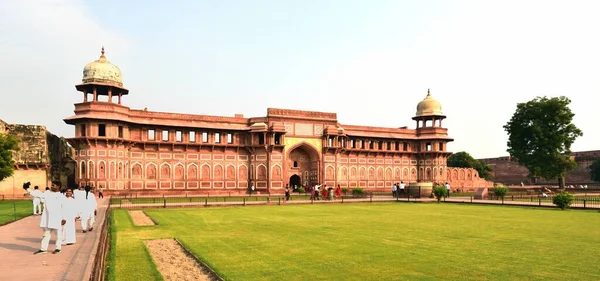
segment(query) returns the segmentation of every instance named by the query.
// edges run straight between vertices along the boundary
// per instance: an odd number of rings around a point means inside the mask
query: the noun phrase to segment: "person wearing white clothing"
[[[78,208],[76,200],[73,197],[73,192],[71,189],[67,189],[65,194],[66,198],[65,198],[63,214],[63,218],[66,222],[62,227],[62,235],[63,239],[62,241],[62,245],[71,245],[76,243],[76,239],[75,218],[77,216]]]
[[[91,192],[91,187],[86,185],[85,189],[84,198],[82,205],[80,207],[82,211],[81,220],[81,224],[84,234],[88,231],[92,231],[95,220],[96,211],[97,205],[97,201],[95,197],[93,192]]]
[[[48,245],[49,247],[50,237],[52,232],[56,232],[56,247],[53,254],[61,253],[62,235],[62,227],[66,222],[63,218],[63,212],[65,197],[60,192],[61,183],[58,181],[52,182],[51,191],[48,193],[44,193],[44,201],[45,199],[44,209],[41,217],[40,226],[43,231],[43,238],[41,242],[40,250],[34,252],[34,255],[47,253]]]
[[[86,192],[83,186],[79,186],[77,190],[73,190],[73,196],[76,202],[77,202],[76,207],[77,208],[76,213],[76,217],[81,218],[84,211],[85,200],[85,196]]]
[[[33,206],[33,214],[36,215],[41,215],[42,211],[41,201],[44,196],[44,194],[40,191],[38,186],[35,186],[33,191],[32,191],[28,193],[32,196]]]

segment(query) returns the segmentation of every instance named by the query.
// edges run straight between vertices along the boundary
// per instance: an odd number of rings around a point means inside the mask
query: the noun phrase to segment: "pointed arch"
[[[247,165],[243,164],[240,164],[238,168],[238,176],[239,180],[247,180],[249,176],[248,173],[249,173]]]
[[[231,164],[228,164],[226,167],[226,179],[232,181],[236,179],[236,170],[235,165]]]
[[[121,161],[119,161],[117,165],[117,179],[120,180],[124,178],[123,175],[123,162]]]
[[[375,180],[375,168],[371,166],[370,168],[369,166],[368,173],[368,180],[370,181]]]
[[[130,172],[129,167],[129,161],[126,161],[124,165],[124,167],[125,179],[129,179],[130,174],[129,170]]]
[[[334,165],[329,164],[325,166],[325,180],[334,180],[335,176],[335,170],[333,166]]]
[[[155,163],[151,162],[150,162],[146,164],[146,169],[145,167],[146,173],[146,179],[154,180],[158,179],[158,167]]]
[[[437,171],[438,171],[437,167],[434,167],[433,169],[432,176],[433,174],[432,180],[434,180],[434,181],[438,179],[439,179]]]
[[[385,177],[384,179],[388,181],[394,180],[393,179],[393,171],[391,167],[387,167],[385,170]]]
[[[256,166],[257,172],[256,171],[257,179],[262,181],[266,180],[267,170],[266,166],[264,164],[260,164]]]
[[[402,170],[402,175],[401,179],[404,180],[410,180],[409,168],[405,167]]]
[[[223,166],[220,164],[214,164],[213,169],[213,179],[216,180],[222,180],[224,179],[223,174]]]
[[[143,177],[143,170],[144,170],[140,162],[134,162],[131,166],[131,170],[130,175],[131,173],[131,179],[142,179]]]
[[[87,178],[86,162],[84,159],[80,164],[80,170],[79,175],[80,179],[84,179]]]
[[[432,172],[430,167],[426,167],[425,170],[425,180],[430,181],[432,180]]]
[[[273,164],[271,168],[271,179],[274,180],[282,180],[282,169],[281,165],[277,164]]]
[[[162,162],[160,166],[160,179],[171,179],[171,172],[172,168],[171,164],[167,163],[168,162]]]
[[[204,180],[210,180],[212,175],[211,170],[212,170],[210,165],[207,163],[201,165],[201,179]]]
[[[98,171],[97,176],[98,174],[98,179],[105,179],[106,175],[106,162],[103,160],[99,160],[98,163]]]
[[[342,166],[340,169],[340,179],[346,181],[344,180],[348,180],[348,170],[346,166]]]
[[[411,173],[409,175],[409,180],[413,181],[417,180],[417,170],[414,166],[412,169],[411,167]]]
[[[382,167],[378,167],[376,170],[376,174],[377,180],[384,180],[384,169]]]
[[[187,179],[192,180],[194,180],[198,178],[198,168],[197,164],[193,163],[189,163],[187,169]]]
[[[94,162],[91,160],[89,160],[88,163],[88,175],[90,179],[95,179],[97,174],[95,168]]]
[[[350,180],[357,180],[357,167],[353,166],[350,169]]]
[[[359,168],[359,172],[360,176],[359,179],[362,180],[367,180],[366,173],[366,167],[362,166]]]
[[[109,162],[109,172],[107,178],[110,179],[115,179],[116,177],[116,161],[112,160],[110,161]]]
[[[174,165],[173,179],[182,180],[186,179],[185,178],[185,170],[184,165],[180,162],[179,162]]]

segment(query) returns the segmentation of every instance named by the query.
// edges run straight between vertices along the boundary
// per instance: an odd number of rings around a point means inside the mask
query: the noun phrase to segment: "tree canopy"
[[[447,161],[447,166],[452,167],[472,168],[478,171],[479,177],[483,178],[487,180],[492,180],[492,169],[485,163],[479,160],[473,158],[469,153],[463,151],[452,154]]]
[[[19,149],[17,140],[13,136],[6,134],[0,134],[0,181],[13,175],[14,169],[14,165],[12,155],[12,151],[16,151]]]
[[[590,166],[588,167],[589,171],[590,179],[594,181],[600,182],[600,158],[595,160],[594,160]]]
[[[566,96],[548,98],[544,97],[538,97],[526,103],[519,103],[513,117],[503,127],[510,137],[507,143],[509,155],[529,170],[531,176],[541,177],[547,179],[558,179],[560,188],[564,187],[564,179],[567,172],[576,168],[577,164],[570,156],[570,149],[576,138],[583,135],[582,131],[572,123],[574,115],[569,107],[570,101]]]

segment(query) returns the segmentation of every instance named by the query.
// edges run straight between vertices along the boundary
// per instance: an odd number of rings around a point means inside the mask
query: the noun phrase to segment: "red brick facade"
[[[75,127],[75,138],[68,139],[75,149],[78,168],[76,179],[79,183],[103,187],[108,193],[123,191],[145,193],[222,192],[245,193],[252,184],[259,190],[280,194],[287,184],[306,185],[323,184],[347,187],[361,187],[373,190],[390,190],[393,183],[424,181],[443,182],[454,179],[446,167],[446,159],[451,153],[446,151],[446,143],[453,140],[447,136],[447,129],[442,127],[441,105],[428,94],[425,100],[419,104],[416,117],[417,129],[371,127],[340,124],[335,113],[269,108],[266,116],[248,118],[238,114],[233,117],[166,113],[131,109],[121,104],[122,96],[129,93],[119,81],[112,83],[106,79],[86,78],[86,71],[97,66],[92,63],[84,71],[84,83],[75,87],[84,94],[84,102],[75,104],[75,115],[64,120]],[[472,186],[480,180],[474,170],[468,169],[461,178],[463,186]],[[456,182],[463,172],[456,170]],[[100,101],[100,96],[108,96],[107,101]],[[431,106],[439,106],[437,110],[429,110]],[[118,96],[118,103],[112,100]]]

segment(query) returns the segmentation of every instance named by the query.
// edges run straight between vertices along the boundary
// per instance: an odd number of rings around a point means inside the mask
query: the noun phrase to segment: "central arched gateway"
[[[319,183],[320,179],[320,158],[316,149],[307,143],[301,143],[292,147],[288,150],[286,159],[287,175],[290,181],[289,182],[290,187],[294,187],[292,181],[300,180],[300,184],[297,186],[311,186]]]

